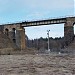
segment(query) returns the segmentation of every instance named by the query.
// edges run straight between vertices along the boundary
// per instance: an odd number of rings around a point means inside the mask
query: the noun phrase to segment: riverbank
[[[75,75],[75,55],[68,55],[66,54],[62,55],[64,54],[60,55],[62,54],[58,55],[59,54],[54,55],[50,54],[50,55],[48,54],[44,55],[46,54],[41,54],[37,55],[39,54],[34,55],[28,54],[24,54],[26,55],[0,55],[0,75]]]

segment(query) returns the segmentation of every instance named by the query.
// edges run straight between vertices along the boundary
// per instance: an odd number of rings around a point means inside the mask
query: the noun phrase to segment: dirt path
[[[61,55],[56,55],[58,56],[54,55],[56,56],[48,55],[1,55],[0,58],[0,75],[75,75],[75,56],[73,55],[74,56],[69,55],[71,56],[63,55],[65,56]]]

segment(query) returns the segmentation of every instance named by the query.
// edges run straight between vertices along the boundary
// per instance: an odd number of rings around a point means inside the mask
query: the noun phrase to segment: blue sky
[[[75,0],[0,0],[0,24],[4,24],[9,22],[11,23],[25,21],[26,21],[36,20],[41,19],[39,20],[44,19],[54,18],[57,17],[55,18],[62,17],[75,15],[74,10],[74,2]],[[47,37],[47,30],[50,30],[50,37],[58,37],[62,36],[60,37],[64,36],[64,24],[59,24],[61,25],[52,25],[44,26],[30,27],[26,28],[28,27],[25,28],[26,33],[30,39],[32,39],[42,37]]]

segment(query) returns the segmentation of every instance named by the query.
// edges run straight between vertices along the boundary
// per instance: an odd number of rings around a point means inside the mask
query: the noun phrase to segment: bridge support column
[[[72,19],[68,18],[65,24],[64,25],[64,33],[65,45],[68,46],[74,39],[74,28]]]
[[[20,48],[18,49],[24,50],[26,48],[25,37],[25,30],[22,26],[21,28],[17,28],[16,33],[16,45]]]

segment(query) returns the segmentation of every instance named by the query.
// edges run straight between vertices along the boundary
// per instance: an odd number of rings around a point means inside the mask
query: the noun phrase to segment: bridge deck
[[[23,27],[34,26],[44,25],[55,24],[65,23],[66,22],[66,18],[60,18],[56,19],[52,19],[44,20],[34,21],[26,22],[22,22],[22,25]]]

